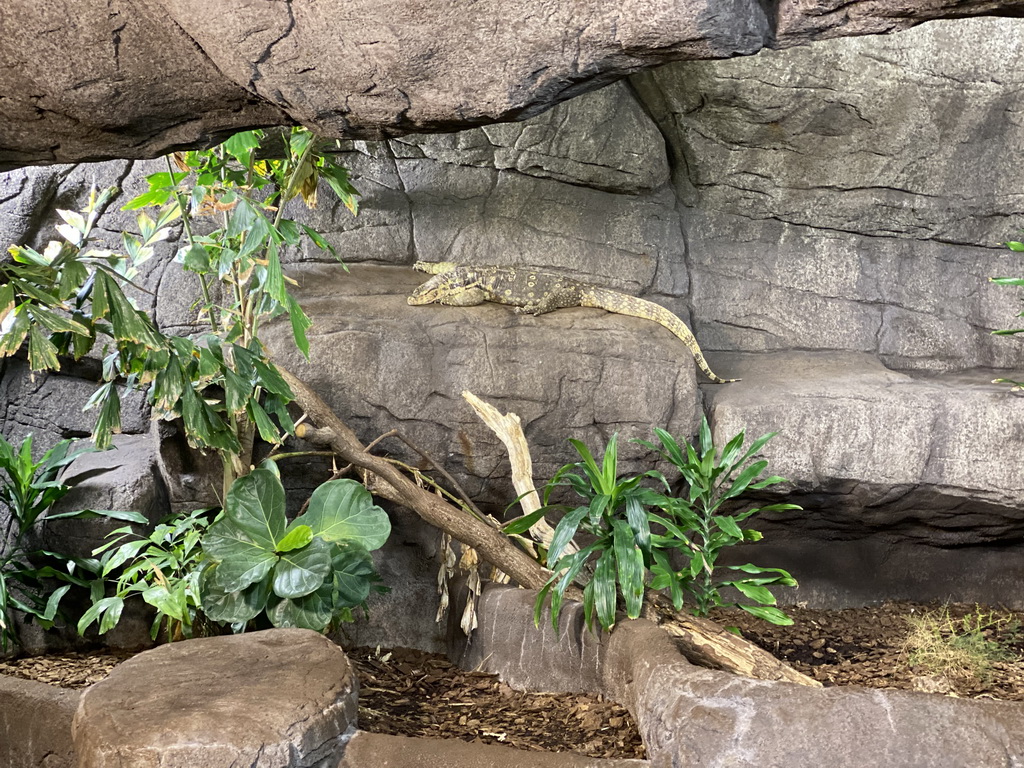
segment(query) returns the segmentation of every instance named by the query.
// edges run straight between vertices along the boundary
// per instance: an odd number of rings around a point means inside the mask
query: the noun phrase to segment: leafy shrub
[[[385,512],[373,504],[369,492],[354,480],[334,480],[320,485],[312,495],[307,511],[289,524],[286,519],[284,490],[275,472],[268,469],[258,469],[234,482],[226,499],[223,516],[208,528],[201,545],[211,561],[201,573],[199,585],[202,609],[211,620],[228,622],[240,629],[263,613],[275,627],[300,627],[323,631],[342,620],[351,620],[351,610],[365,603],[376,578],[370,552],[382,546],[390,533],[390,523]]]
[[[555,488],[567,486],[586,502],[571,509],[559,504],[564,514],[557,526],[546,559],[554,574],[540,593],[535,607],[535,621],[539,621],[543,605],[550,594],[552,621],[556,626],[565,591],[575,582],[584,580],[583,601],[586,622],[591,626],[595,615],[603,629],[613,628],[620,599],[628,618],[639,617],[647,589],[669,590],[676,609],[681,610],[687,594],[695,603],[690,610],[703,617],[714,606],[737,604],[725,602],[719,590],[732,586],[757,605],[739,604],[747,612],[777,624],[793,623],[778,608],[768,585],[795,586],[796,582],[785,570],[746,565],[725,567],[744,576],[723,580],[716,573],[716,562],[722,549],[741,542],[760,540],[760,532],[740,528],[739,523],[758,512],[800,508],[792,504],[775,504],[730,515],[722,513],[721,506],[749,490],[759,490],[783,481],[776,476],[759,479],[768,464],[764,460],[749,462],[773,435],[758,438],[742,456],[743,432],[731,439],[721,453],[717,455],[706,418],[701,425],[698,447],[680,443],[664,430],[655,430],[661,446],[636,441],[657,452],[678,469],[685,487],[680,495],[672,494],[672,486],[662,473],[653,470],[636,476],[619,477],[617,469],[617,435],[610,439],[600,466],[584,443],[570,440],[582,461],[561,466],[544,490],[545,507],[504,527],[509,534],[522,533],[553,508],[548,503]],[[581,529],[594,539],[576,552],[564,554],[566,547]],[[645,478],[657,481],[664,493],[642,485]],[[682,568],[673,566],[673,555],[685,561]]]
[[[675,608],[680,611],[686,594],[695,600],[694,614],[704,617],[715,606],[733,605],[774,624],[792,624],[792,620],[779,610],[768,585],[796,586],[796,582],[786,570],[752,565],[725,566],[727,570],[746,575],[720,581],[715,574],[716,562],[723,548],[743,542],[755,542],[763,537],[759,531],[740,528],[740,524],[757,513],[801,509],[795,504],[777,504],[751,508],[731,515],[722,513],[723,505],[750,490],[760,490],[785,481],[776,475],[760,479],[769,464],[765,459],[753,461],[753,457],[776,433],[758,437],[744,453],[745,435],[742,431],[730,440],[720,454],[716,452],[708,422],[703,418],[697,447],[685,442],[685,453],[676,440],[664,430],[655,429],[661,447],[641,441],[647,447],[655,450],[678,470],[687,489],[685,496],[653,495],[648,499],[667,516],[653,516],[667,533],[657,540],[652,570],[655,577],[650,586],[654,589],[669,589]],[[719,590],[731,586],[756,604],[724,602]],[[680,569],[674,569],[666,552],[677,548],[686,564]],[[665,488],[670,485],[662,478]]]
[[[19,643],[14,621],[14,609],[36,619],[45,629],[51,628],[59,615],[61,599],[75,585],[87,587],[98,566],[95,560],[70,556],[47,550],[27,550],[26,535],[52,520],[73,518],[80,519],[103,517],[145,523],[146,519],[137,513],[87,510],[48,515],[47,511],[72,489],[58,479],[60,471],[77,457],[91,448],[70,452],[72,441],[64,440],[45,452],[38,463],[32,459],[32,438],[29,434],[17,449],[0,435],[0,468],[6,476],[0,483],[0,501],[7,515],[0,544],[0,649],[5,651]]]
[[[27,246],[11,246],[11,263],[0,263],[0,358],[13,355],[25,344],[31,370],[59,370],[61,355],[80,359],[100,342],[103,349],[103,382],[88,403],[98,411],[92,439],[102,449],[120,429],[118,382],[146,388],[154,413],[163,418],[180,418],[190,445],[216,450],[224,465],[224,491],[249,468],[254,434],[273,444],[294,427],[285,406],[294,396],[269,360],[258,335],[262,322],[287,313],[297,347],[308,357],[308,318],[289,291],[280,256],[282,249],[308,241],[333,253],[331,245],[314,230],[284,217],[284,204],[298,195],[315,205],[318,182],[322,178],[354,214],[357,194],[346,172],[305,128],[295,128],[279,137],[256,130],[239,133],[218,147],[167,156],[167,171],[147,176],[148,191],[130,201],[124,209],[161,206],[155,218],[142,211],[137,218],[138,234],[123,232],[118,252],[95,243],[96,221],[119,193],[116,188],[93,192],[82,211],[60,210],[59,240],[51,241],[41,253]],[[201,339],[163,334],[152,317],[139,309],[125,292],[159,243],[171,239],[173,226],[180,217],[183,235],[175,259],[198,278],[201,288],[200,317],[209,322],[209,332]],[[206,233],[196,232],[195,219],[212,216],[223,225]],[[278,145],[277,157],[258,158],[261,142]]]
[[[136,593],[157,611],[151,629],[151,635],[155,640],[163,628],[163,636],[168,640],[193,637],[193,627],[200,609],[198,581],[203,554],[199,541],[210,524],[210,510],[197,510],[185,515],[174,515],[161,522],[147,535],[138,534],[130,526],[117,529],[108,536],[112,541],[94,551],[93,555],[100,555],[100,577],[92,583],[92,604],[78,623],[78,631],[83,634],[88,627],[97,622],[100,634],[106,633],[119,623],[126,598]],[[114,595],[105,597],[105,586],[108,579],[114,583]],[[110,578],[117,569],[122,569],[115,579]]]

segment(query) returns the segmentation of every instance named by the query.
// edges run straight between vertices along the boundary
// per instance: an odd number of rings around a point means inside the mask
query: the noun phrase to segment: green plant
[[[53,626],[59,614],[61,600],[73,585],[88,587],[90,576],[98,569],[95,561],[41,549],[30,550],[27,546],[27,535],[53,520],[103,517],[145,523],[145,517],[132,512],[100,511],[87,510],[47,515],[49,509],[72,489],[58,479],[61,470],[89,448],[71,452],[72,440],[63,440],[44,453],[38,462],[32,458],[32,436],[28,435],[17,449],[0,435],[0,468],[6,477],[0,482],[0,503],[6,512],[3,536],[0,540],[0,649],[6,651],[19,643],[13,612],[14,608],[32,617],[47,629]]]
[[[722,549],[743,542],[755,542],[763,537],[759,531],[739,527],[741,523],[758,513],[800,509],[798,505],[778,503],[725,515],[723,506],[751,490],[760,490],[785,481],[779,476],[762,477],[768,465],[767,459],[752,460],[776,432],[757,438],[744,452],[745,432],[731,438],[720,453],[715,449],[708,420],[703,418],[696,447],[684,441],[685,452],[677,440],[664,430],[655,429],[660,447],[645,441],[638,441],[658,453],[678,470],[685,485],[685,494],[680,496],[656,494],[648,499],[666,514],[652,517],[666,532],[655,541],[652,589],[669,589],[675,608],[680,611],[686,594],[695,601],[694,614],[704,617],[715,606],[733,605],[774,624],[786,625],[794,623],[776,605],[776,599],[768,586],[796,586],[796,581],[784,569],[759,567],[752,564],[724,566],[727,570],[746,575],[724,580],[716,576],[716,564]],[[731,587],[756,604],[723,601],[721,589]],[[675,569],[665,551],[670,549],[679,550],[684,566]],[[665,488],[670,485],[662,478]]]
[[[83,357],[102,339],[103,382],[87,405],[99,410],[92,439],[102,448],[120,428],[119,382],[147,388],[153,411],[162,418],[180,417],[191,445],[217,450],[224,463],[224,490],[249,469],[255,433],[272,444],[293,427],[285,406],[293,394],[268,359],[257,334],[263,321],[287,313],[297,347],[308,356],[308,319],[287,289],[289,281],[281,269],[280,250],[309,238],[316,246],[334,251],[318,233],[283,216],[284,204],[297,195],[314,205],[318,180],[324,179],[354,213],[356,193],[343,169],[305,129],[295,128],[282,137],[249,130],[213,149],[180,153],[167,160],[168,171],[148,176],[148,191],[126,204],[126,209],[162,206],[155,219],[143,211],[137,218],[139,234],[122,233],[120,253],[92,245],[97,218],[116,196],[116,188],[92,193],[82,212],[58,210],[64,223],[56,227],[63,240],[54,240],[40,253],[27,246],[11,246],[12,263],[0,265],[0,357],[12,355],[27,341],[29,364],[33,371],[60,369],[60,356]],[[202,294],[200,312],[211,332],[199,339],[163,334],[152,317],[137,308],[124,291],[134,285],[139,265],[151,257],[157,244],[171,237],[173,223],[181,218],[183,237],[175,259],[199,278]],[[257,159],[261,142],[282,142],[277,158]],[[212,215],[221,225],[205,233],[197,233],[197,221]]]
[[[92,584],[92,604],[78,623],[78,631],[83,634],[92,623],[98,623],[100,635],[115,627],[120,619],[126,598],[136,593],[157,611],[151,629],[151,635],[155,640],[161,632],[168,641],[193,636],[193,627],[200,609],[198,582],[203,553],[199,542],[211,522],[211,510],[197,510],[185,515],[174,515],[161,522],[147,535],[138,534],[129,526],[114,530],[107,536],[113,540],[93,551],[93,555],[101,555],[99,577]],[[114,584],[114,594],[109,596],[104,593],[108,579]],[[113,579],[112,574],[119,569],[120,573]]]
[[[263,613],[274,627],[301,627],[323,632],[340,621],[351,620],[351,609],[364,604],[376,579],[370,552],[382,546],[391,531],[387,514],[373,503],[369,492],[354,480],[335,480],[322,484],[313,492],[307,511],[289,524],[286,519],[284,490],[274,470],[262,467],[235,481],[226,498],[223,516],[208,529],[201,544],[210,561],[202,571],[199,584],[203,611],[211,620],[227,622],[240,630]]]
[[[987,612],[976,606],[974,611],[959,618],[953,616],[947,606],[920,615],[907,617],[908,633],[900,654],[909,666],[922,668],[929,674],[941,677],[951,682],[987,682],[990,678],[993,664],[1012,661],[1018,657],[1007,645],[1019,639],[1020,623],[1013,615],[1001,615],[991,611]]]
[[[550,594],[552,623],[556,624],[565,592],[576,581],[584,582],[583,602],[586,621],[590,626],[595,615],[603,629],[613,628],[620,597],[628,618],[639,617],[647,589],[669,589],[676,610],[682,610],[685,594],[694,599],[693,613],[705,616],[711,607],[725,604],[719,590],[732,586],[759,605],[740,605],[744,610],[774,623],[792,623],[776,606],[768,585],[796,585],[795,580],[784,570],[757,567],[751,564],[725,567],[748,575],[726,581],[716,578],[715,565],[722,548],[744,541],[756,541],[762,536],[755,531],[741,529],[737,523],[758,512],[799,508],[789,504],[777,504],[732,515],[721,514],[721,506],[748,490],[759,490],[781,481],[778,477],[757,480],[768,464],[763,460],[746,465],[772,435],[761,437],[741,456],[744,435],[740,432],[717,456],[706,418],[701,427],[698,450],[686,443],[685,453],[676,440],[664,430],[654,430],[661,444],[660,448],[644,441],[636,441],[658,452],[678,469],[687,488],[677,497],[663,474],[654,470],[635,476],[619,477],[617,435],[610,438],[600,466],[583,442],[570,440],[582,461],[562,466],[544,489],[545,507],[504,527],[506,534],[522,533],[553,508],[548,503],[554,489],[566,485],[587,503],[563,511],[547,554],[547,561],[554,574],[538,595],[534,619],[539,622],[543,605]],[[566,548],[581,529],[593,538],[590,544],[566,555]],[[645,478],[657,480],[664,493],[642,485]],[[675,569],[671,557],[679,550],[685,565]]]
[[[648,517],[642,498],[644,491],[640,484],[644,476],[619,478],[617,469],[618,457],[617,435],[613,435],[606,447],[602,463],[598,465],[587,446],[578,440],[569,440],[583,461],[562,466],[545,488],[543,508],[504,528],[506,533],[513,534],[525,531],[551,508],[549,503],[552,492],[560,486],[567,485],[587,503],[565,510],[564,515],[556,527],[546,558],[554,575],[538,596],[534,619],[539,622],[540,612],[549,593],[552,620],[556,625],[565,591],[584,571],[584,567],[593,561],[593,576],[587,580],[583,593],[586,621],[590,626],[595,615],[602,626],[609,630],[615,623],[617,596],[620,592],[629,618],[639,617],[645,589],[645,561],[649,558],[652,540]],[[562,554],[580,529],[594,537],[594,541],[574,552]]]
[[[991,282],[1001,285],[1016,286],[1024,286],[1024,278],[1000,277],[989,278]],[[996,378],[992,383],[1006,383],[1012,385],[1012,391],[1018,391],[1024,390],[1024,383],[1012,379],[1004,378]],[[994,335],[1014,335],[1020,333],[1024,333],[1024,329],[1018,328],[1016,329],[1006,329],[996,330],[991,333]],[[1015,252],[1024,252],[1024,243],[1017,241],[1009,241],[1004,244],[1010,249]],[[1024,310],[1016,315],[1016,317],[1024,317]]]

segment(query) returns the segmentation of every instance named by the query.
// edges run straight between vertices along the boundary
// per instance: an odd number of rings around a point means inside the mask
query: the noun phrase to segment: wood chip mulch
[[[372,732],[407,736],[455,738],[470,742],[495,743],[532,751],[568,751],[599,758],[644,758],[644,749],[633,719],[625,709],[596,695],[529,693],[514,691],[494,676],[460,670],[441,656],[402,648],[388,652],[362,648],[346,651],[360,679],[359,728]]]
[[[65,688],[78,689],[87,687],[105,678],[113,668],[133,654],[127,653],[109,653],[94,651],[22,657],[14,659],[0,659],[0,673],[37,681]]]
[[[774,626],[737,609],[715,609],[710,617],[725,626],[737,626],[746,638],[827,686],[846,685],[913,690],[961,697],[1024,701],[1024,632],[999,638],[1016,659],[993,663],[987,679],[938,675],[929,669],[911,667],[903,650],[908,634],[908,618],[942,608],[938,605],[894,601],[875,606],[836,610],[784,607],[785,612],[796,621],[792,626]],[[978,605],[948,605],[951,616],[960,617],[979,611]],[[1004,616],[1016,616],[1024,629],[1024,614],[981,606],[982,611],[995,611]]]

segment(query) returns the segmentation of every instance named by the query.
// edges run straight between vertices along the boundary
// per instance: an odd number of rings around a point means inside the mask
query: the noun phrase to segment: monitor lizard
[[[489,266],[460,266],[453,262],[420,262],[413,267],[434,276],[413,292],[407,302],[412,305],[440,304],[450,306],[473,306],[489,301],[513,306],[516,311],[538,315],[561,308],[580,307],[600,308],[610,312],[651,320],[668,329],[686,344],[701,371],[715,383],[731,383],[739,379],[722,379],[710,369],[692,332],[676,315],[658,304],[633,296],[583,283],[557,273],[524,268]]]

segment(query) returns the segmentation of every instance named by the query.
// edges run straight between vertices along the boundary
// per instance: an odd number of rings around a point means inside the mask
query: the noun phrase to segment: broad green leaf
[[[570,439],[569,441],[576,450],[583,460],[581,466],[587,474],[595,493],[602,493],[610,495],[612,489],[604,486],[604,475],[598,467],[589,449],[585,444],[578,440]]]
[[[177,252],[175,256],[175,261],[181,263],[184,269],[198,273],[208,273],[211,269],[211,264],[210,255],[206,247],[199,243],[195,243],[181,248]]]
[[[539,627],[543,612],[543,608],[547,597],[551,589],[551,582],[549,581],[539,592],[534,607],[534,626]],[[2,618],[2,614],[0,614],[0,618]]]
[[[62,267],[58,287],[58,297],[62,302],[81,292],[89,276],[87,268],[81,263],[75,260],[69,260]],[[76,320],[83,316],[77,311],[74,316]]]
[[[624,520],[615,520],[613,534],[614,548],[619,584],[629,618],[636,618],[640,615],[644,593],[644,574],[643,555],[640,549],[636,546],[634,532]]]
[[[89,335],[89,329],[83,325],[68,317],[62,316],[38,306],[32,307],[32,315],[34,320],[52,332],[56,333],[63,332],[73,333],[81,335]]]
[[[189,612],[186,594],[182,583],[178,589],[170,590],[164,584],[157,584],[142,591],[143,600],[148,604],[156,608],[159,612],[176,620],[184,622],[188,617]]]
[[[663,429],[655,428],[654,431],[662,445],[663,454],[667,460],[675,466],[680,467],[686,463],[685,459],[678,443],[672,435]],[[653,449],[655,447],[649,443],[643,443]]]
[[[229,238],[236,238],[249,231],[253,225],[258,214],[249,201],[240,197],[232,210],[228,221],[228,225],[225,235]]]
[[[706,415],[702,417],[702,421],[699,432],[699,442],[702,457],[706,458],[709,453],[712,457],[714,455],[712,435],[708,420]]]
[[[225,515],[209,527],[202,541],[205,550],[218,564],[211,577],[219,589],[227,593],[236,592],[266,577],[278,560],[276,545],[284,536],[286,521],[284,513],[284,491],[279,479],[266,469],[257,469],[233,483],[225,500]]]
[[[59,370],[60,366],[57,357],[57,349],[49,339],[40,329],[38,325],[32,324],[29,331],[28,358],[30,369],[34,371]]]
[[[267,614],[272,624],[276,627],[293,627],[309,629],[320,632],[327,628],[333,617],[333,607],[331,602],[332,588],[331,584],[326,584],[318,590],[308,595],[293,599],[283,599],[268,609]]]
[[[15,296],[14,285],[7,283],[0,286],[0,326],[9,313],[14,310],[15,304]]]
[[[273,570],[272,591],[281,598],[299,598],[316,590],[324,583],[331,571],[331,549],[329,544],[321,538],[313,538],[307,546],[282,553]],[[296,531],[306,526],[297,526]]]
[[[763,586],[753,584],[745,580],[730,582],[724,582],[722,586],[733,586],[745,596],[763,605],[776,605],[776,599],[769,589]]]
[[[607,444],[603,460],[601,471],[604,484],[604,492],[611,495],[615,493],[617,474],[617,433],[613,433]]]
[[[606,630],[610,630],[615,626],[616,600],[616,578],[615,557],[612,550],[606,550],[598,559],[593,578],[589,585],[593,585],[594,595],[594,605],[599,623]]]
[[[210,576],[211,584],[226,593],[236,592],[264,579],[271,571],[279,559],[273,548],[273,542],[268,543],[265,539],[256,540],[251,533],[241,528],[234,521],[224,518],[209,529],[203,539],[203,548],[217,563],[217,568]]]
[[[307,525],[295,525],[293,524],[284,536],[277,544],[276,550],[280,553],[287,552],[307,546],[313,539],[313,533],[311,528]]]
[[[1004,244],[1011,250],[1018,252],[1024,252],[1024,243],[1016,241],[1010,241]]]
[[[742,531],[733,518],[729,516],[713,516],[711,519],[718,527],[724,533],[738,541],[744,538]]]
[[[237,160],[244,166],[249,167],[253,151],[259,147],[262,132],[257,130],[251,130],[238,133],[229,138],[223,145],[225,151]]]
[[[548,562],[557,562],[566,545],[575,537],[580,523],[587,514],[589,509],[587,506],[580,506],[565,514],[556,526],[548,554]]]
[[[111,434],[120,433],[121,429],[120,408],[120,400],[118,392],[113,382],[107,382],[99,387],[87,403],[83,411],[99,405],[99,414],[93,428],[92,438],[97,448],[104,449],[109,448],[111,441]]]
[[[71,584],[66,584],[52,591],[49,596],[41,615],[35,614],[45,621],[53,621],[59,608],[59,603],[63,597],[71,587]]]
[[[169,200],[171,196],[171,190],[164,188],[151,189],[149,191],[141,194],[132,199],[120,209],[125,211],[136,210],[150,206],[160,206],[166,204]],[[152,180],[150,183],[152,188]],[[169,174],[162,174],[166,176]]]
[[[8,357],[16,353],[21,347],[30,330],[31,326],[26,303],[14,310],[13,320],[0,337],[0,358]]]
[[[203,612],[213,621],[224,622],[243,625],[257,616],[265,609],[271,593],[269,580],[256,582],[246,589],[228,592],[221,587],[215,577],[218,566],[208,566],[201,574],[199,584]]]
[[[754,605],[739,605],[738,607],[756,617],[770,622],[776,625],[785,626],[791,625],[795,622],[778,608],[772,606]]]
[[[100,599],[92,604],[84,613],[78,623],[77,628],[79,634],[84,634],[87,628],[100,619],[100,634],[105,633],[104,625],[109,624],[113,626],[106,618],[107,613],[112,612],[119,618],[124,602],[122,598],[114,596]]]
[[[337,256],[335,249],[321,234],[314,229],[308,226],[300,224],[300,226],[306,234],[317,247],[332,254],[332,255]]]
[[[343,479],[324,482],[312,494],[307,512],[295,520],[295,524],[307,524],[312,528],[314,535],[330,542],[351,542],[372,551],[382,546],[390,534],[391,526],[387,514],[373,503],[371,494],[360,484],[352,480]]]
[[[760,460],[744,468],[740,474],[735,479],[727,492],[721,496],[721,500],[725,500],[736,497],[747,490],[751,482],[765,470],[768,464],[767,460]]]
[[[312,325],[312,322],[305,313],[297,301],[290,295],[286,295],[285,299],[294,341],[297,347],[306,359],[309,359],[309,344],[306,332]]]
[[[520,517],[506,524],[502,528],[502,532],[508,535],[512,535],[521,534],[527,531],[540,520],[544,517],[546,513],[551,508],[545,507],[541,507],[532,513]]]
[[[280,480],[269,470],[259,469],[236,480],[232,485],[225,500],[225,520],[235,524],[252,535],[256,541],[264,545],[269,551],[273,552],[278,541],[283,537],[286,526],[284,490]]]
[[[332,563],[335,607],[355,607],[362,604],[368,598],[372,582],[376,575],[372,558],[369,552],[356,545],[335,545]]]
[[[262,440],[267,443],[274,445],[281,443],[281,434],[269,417],[266,412],[255,399],[249,399],[245,404],[245,410],[249,418],[256,426]]]
[[[651,534],[647,515],[637,496],[630,496],[625,503],[626,518],[629,526],[632,530],[637,545],[644,552],[649,552],[650,548]]]

